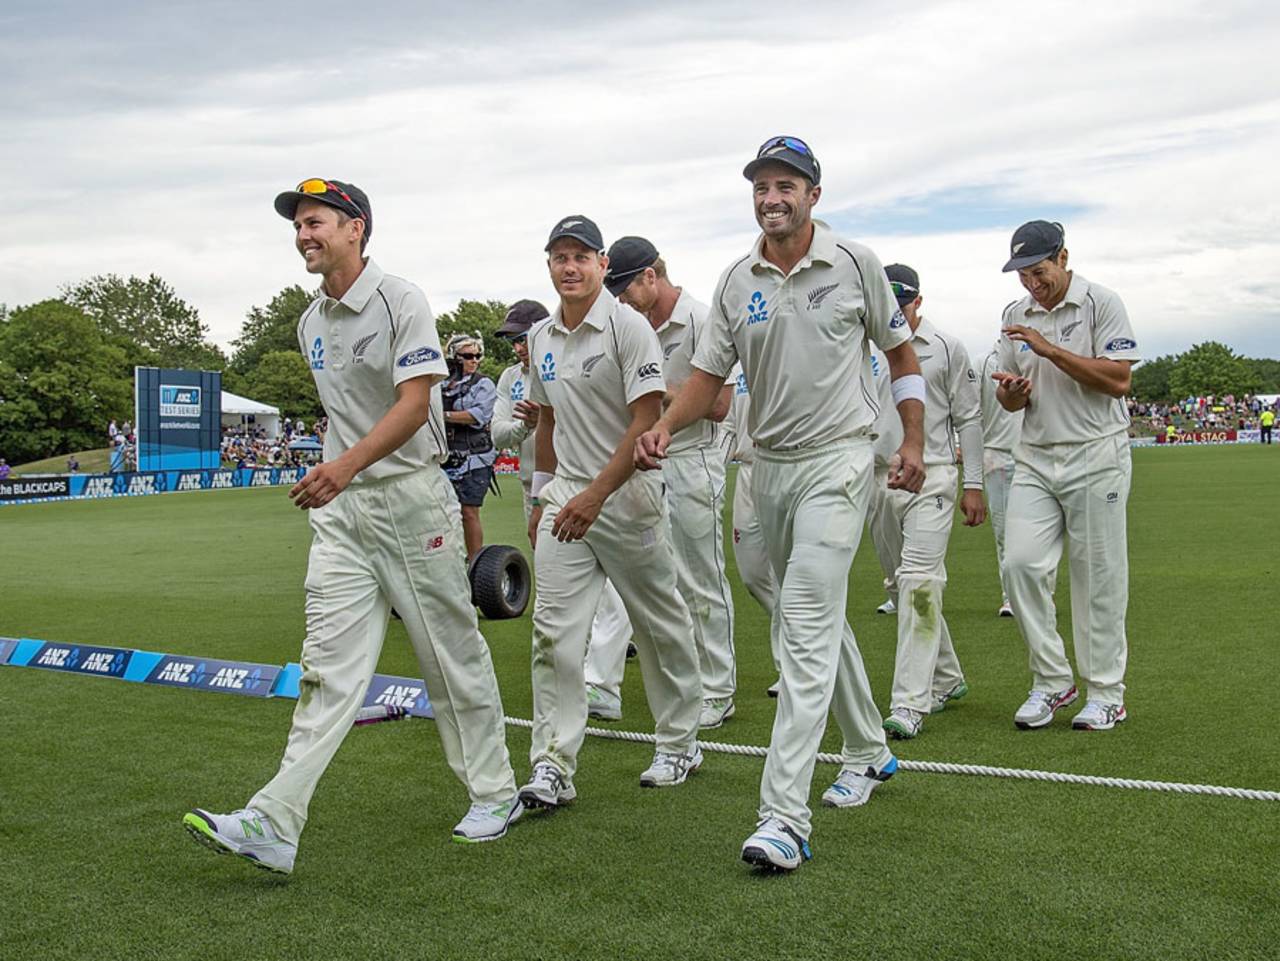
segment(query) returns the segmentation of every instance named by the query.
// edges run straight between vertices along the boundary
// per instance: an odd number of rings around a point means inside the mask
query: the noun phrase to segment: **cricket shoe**
[[[1056,711],[1075,702],[1078,698],[1078,692],[1075,685],[1067,689],[1056,692],[1032,691],[1027,699],[1016,712],[1014,718],[1015,726],[1024,730],[1041,728],[1049,724],[1052,720]]]
[[[1012,608],[1008,599],[1004,599],[998,611],[998,617],[1013,617],[1014,613]]]
[[[744,842],[741,853],[742,860],[757,867],[778,872],[788,872],[797,868],[803,861],[812,858],[809,843],[778,818],[770,817],[762,820],[757,824],[755,832]]]
[[[494,804],[473,803],[468,812],[453,830],[453,841],[463,843],[476,843],[497,840],[505,835],[510,825],[520,818],[525,808],[517,795],[507,800]]]
[[[890,715],[884,721],[882,727],[890,736],[896,739],[911,739],[918,735],[923,725],[925,714],[904,707],[892,708]]]
[[[640,776],[640,786],[645,787],[667,787],[679,785],[685,781],[689,775],[699,771],[704,759],[703,753],[695,743],[692,754],[679,754],[656,751],[652,764]]]
[[[966,682],[962,680],[951,688],[942,692],[934,692],[931,696],[932,705],[929,713],[935,714],[945,710],[950,701],[959,700],[968,694],[969,690]]]
[[[587,710],[588,716],[602,720],[620,720],[622,716],[621,700],[619,696],[613,694],[594,684],[588,684],[586,688]]]
[[[836,779],[822,795],[823,804],[830,807],[848,807],[861,806],[868,801],[874,788],[891,778],[898,768],[897,758],[891,756],[888,762],[878,769],[870,765],[860,772],[853,768],[845,767],[839,773]]]
[[[1123,704],[1108,704],[1093,700],[1088,700],[1084,708],[1072,719],[1072,728],[1078,730],[1102,731],[1111,729],[1127,720],[1127,713]]]
[[[780,684],[780,679],[769,686],[766,691],[767,696],[771,698],[776,698],[779,696]]]
[[[566,804],[576,799],[576,790],[572,784],[556,765],[548,762],[540,762],[534,766],[529,782],[518,791],[518,799],[525,808],[534,809],[545,808],[552,809]]]
[[[220,815],[197,809],[183,816],[183,826],[196,841],[218,853],[230,853],[240,856],[259,868],[286,875],[292,872],[298,846],[280,838],[266,816],[251,808]]]
[[[734,715],[735,709],[732,698],[711,698],[703,700],[699,718],[699,727],[703,729],[713,729],[719,727]]]
[[[894,600],[891,598],[887,598],[885,602],[876,609],[876,613],[881,614],[895,614],[897,609]]]

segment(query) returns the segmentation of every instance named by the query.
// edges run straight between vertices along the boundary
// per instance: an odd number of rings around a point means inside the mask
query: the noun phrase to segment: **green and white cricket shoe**
[[[505,801],[494,804],[473,803],[468,812],[453,830],[453,841],[463,843],[476,843],[496,840],[505,836],[510,825],[519,819],[525,809],[518,795]]]
[[[1117,725],[1127,720],[1127,713],[1123,704],[1109,704],[1090,699],[1086,703],[1085,707],[1072,719],[1072,728],[1078,730],[1100,731],[1113,729]]]
[[[846,767],[841,770],[833,783],[822,795],[822,804],[832,807],[847,807],[860,806],[866,803],[877,786],[891,778],[898,768],[897,758],[891,756],[888,762],[878,769],[870,765],[862,770]]]
[[[699,727],[703,729],[711,729],[718,728],[734,715],[735,709],[732,698],[724,698],[703,699],[699,717]]]
[[[930,713],[935,714],[945,710],[949,702],[963,698],[969,691],[967,683],[963,680],[944,692],[932,692]]]
[[[620,720],[622,716],[622,706],[620,697],[609,692],[593,684],[587,684],[586,693],[588,712],[588,717],[604,720]]]
[[[892,708],[890,715],[884,721],[882,727],[890,736],[896,739],[912,739],[918,735],[923,725],[925,714],[903,707]]]
[[[1016,712],[1014,718],[1015,726],[1023,730],[1040,728],[1049,724],[1058,710],[1075,702],[1078,698],[1077,688],[1073,686],[1067,689],[1055,692],[1031,691],[1027,699]]]
[[[280,874],[291,874],[298,846],[279,837],[267,817],[255,809],[243,809],[223,815],[214,814],[198,808],[183,817],[183,826],[196,841],[218,853],[231,853],[250,861],[254,866]]]
[[[803,861],[811,859],[812,855],[809,843],[778,818],[770,817],[759,822],[754,833],[744,841],[741,853],[742,860],[757,867],[778,872],[795,870]]]
[[[689,775],[699,770],[704,760],[703,754],[699,747],[695,744],[692,754],[681,754],[657,752],[651,765],[640,775],[640,786],[645,787],[667,787],[679,785],[685,781]]]
[[[557,766],[549,762],[541,762],[535,765],[529,782],[518,791],[518,798],[524,807],[532,809],[545,808],[553,809],[573,801],[576,797],[576,790],[572,783],[560,770]]]

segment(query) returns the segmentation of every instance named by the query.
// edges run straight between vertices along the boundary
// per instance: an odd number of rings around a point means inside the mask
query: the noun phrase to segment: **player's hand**
[[[1029,401],[1032,390],[1032,383],[1030,379],[1005,372],[995,372],[991,376],[1012,400],[1020,398]]]
[[[522,422],[531,431],[535,430],[539,421],[540,405],[534,402],[521,400],[515,403],[513,410],[513,417],[517,420]]]
[[[887,485],[888,489],[901,489],[916,493],[920,491],[926,478],[922,452],[918,447],[910,447],[905,443],[890,459]]]
[[[600,513],[604,501],[589,487],[569,500],[556,517],[551,530],[552,534],[561,542],[581,540]]]
[[[313,509],[322,507],[328,504],[350,484],[355,473],[340,459],[334,461],[318,464],[306,473],[302,479],[290,489],[289,495],[295,505],[301,509]]]
[[[964,516],[964,522],[965,526],[975,527],[981,525],[987,518],[987,509],[982,492],[977,489],[965,489],[962,495],[960,503],[960,509]]]
[[[666,452],[671,440],[670,432],[658,424],[654,428],[640,435],[636,440],[634,458],[635,466],[640,470],[647,470],[660,469],[660,461],[666,457]]]
[[[1040,332],[1030,327],[1016,324],[1003,328],[1004,335],[1015,342],[1026,343],[1031,350],[1038,355],[1047,357],[1055,349]]]
[[[532,508],[527,532],[531,547],[536,548],[537,535],[543,513],[543,507],[540,505]]]

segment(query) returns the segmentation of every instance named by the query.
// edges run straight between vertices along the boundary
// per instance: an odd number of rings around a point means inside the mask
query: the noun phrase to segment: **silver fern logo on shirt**
[[[589,377],[592,371],[604,357],[604,352],[591,356],[585,359],[582,364],[582,372],[584,377]]]
[[[810,291],[807,296],[808,300],[808,310],[816,310],[820,308],[826,297],[838,287],[838,284],[834,284],[825,285],[818,287]]]
[[[377,337],[377,331],[359,339],[354,343],[352,348],[353,358],[353,363],[358,365],[365,363],[365,355],[367,350],[370,345]]]

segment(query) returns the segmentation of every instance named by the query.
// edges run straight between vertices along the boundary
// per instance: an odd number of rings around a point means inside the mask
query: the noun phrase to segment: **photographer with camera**
[[[493,465],[497,455],[489,429],[498,393],[493,381],[477,372],[484,350],[480,336],[460,334],[450,338],[446,346],[446,358],[451,377],[441,386],[447,437],[448,457],[443,466],[460,502],[465,545],[469,562],[483,547],[483,532],[478,512],[493,480]]]

